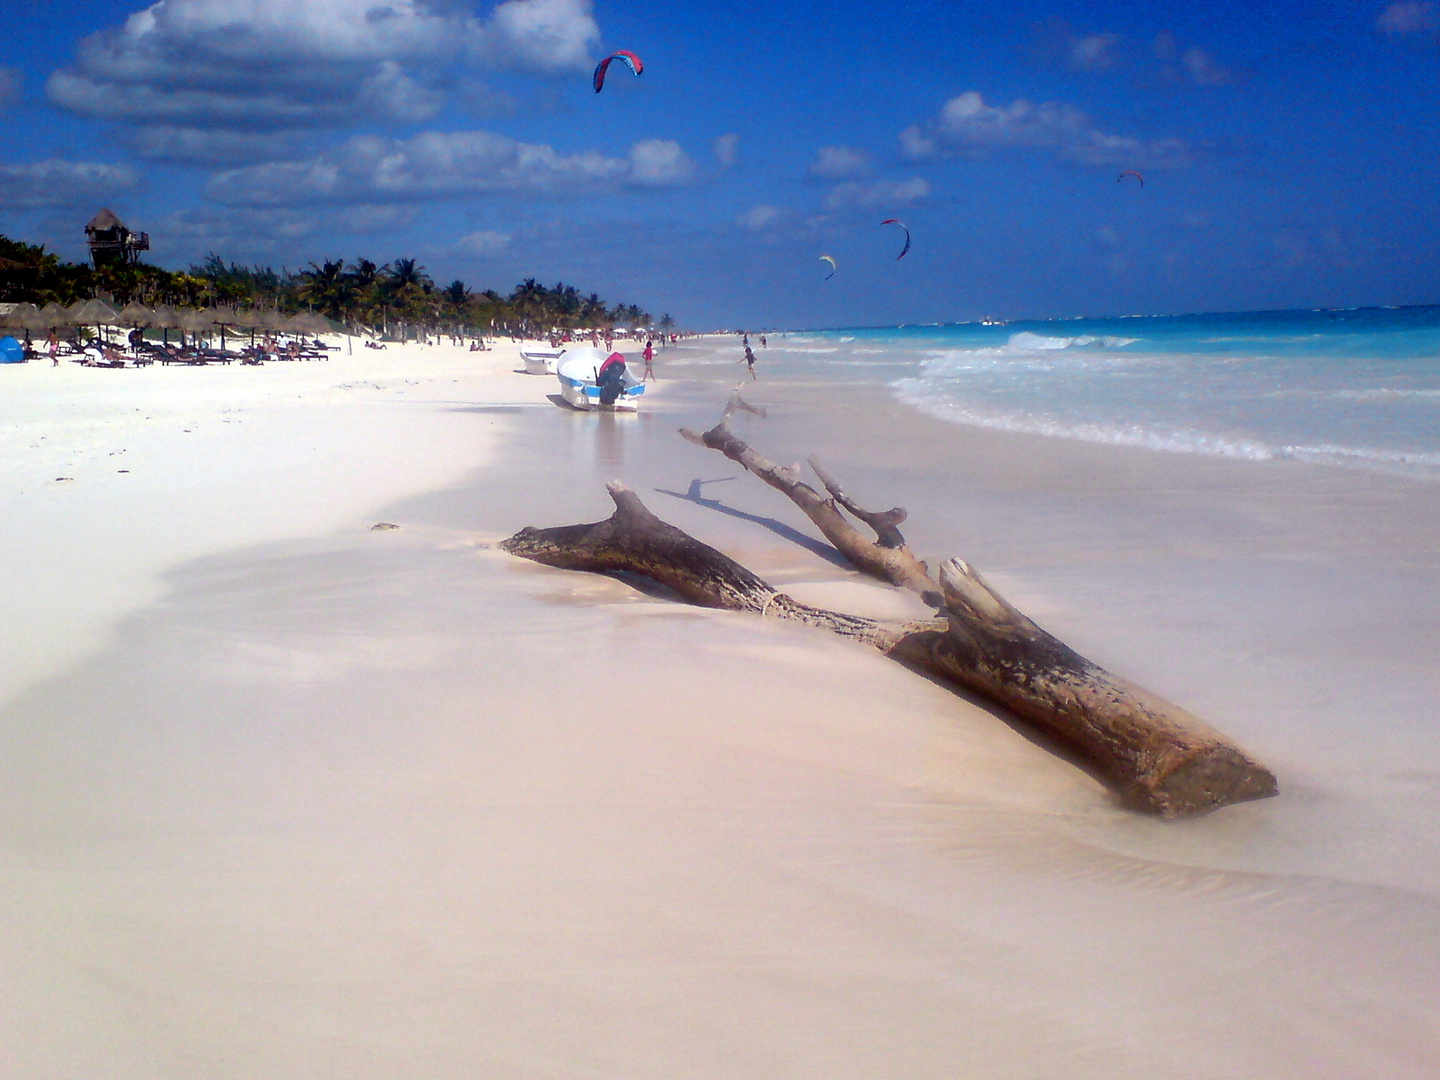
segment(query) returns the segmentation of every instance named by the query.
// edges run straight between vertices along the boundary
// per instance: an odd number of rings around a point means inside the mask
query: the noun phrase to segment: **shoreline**
[[[1440,1052],[1425,1017],[1440,971],[1425,944],[1440,926],[1436,766],[1423,627],[1435,625],[1440,561],[1416,529],[1440,516],[1431,486],[1289,462],[1240,462],[957,427],[855,387],[815,388],[762,374],[749,393],[770,412],[736,430],[775,461],[817,454],[862,504],[908,506],[907,539],[924,557],[964,556],[1018,606],[1095,661],[1188,707],[1276,768],[1283,794],[1192,822],[1159,824],[1121,810],[1093,781],[990,714],[868,651],[799,628],[676,605],[611,579],[524,564],[492,546],[520,528],[608,517],[604,481],[623,477],[657,514],[809,602],[885,614],[904,601],[805,546],[810,527],[784,499],[719,455],[683,442],[674,429],[714,423],[733,379],[667,379],[636,415],[574,413],[548,404],[552,381],[495,370],[448,372],[434,349],[421,370],[390,372],[287,372],[272,402],[200,401],[135,457],[155,486],[132,522],[91,549],[156,537],[149,552],[77,575],[54,546],[57,526],[118,521],[127,501],[98,497],[110,445],[88,436],[95,471],[43,494],[88,504],[14,516],[7,534],[55,557],[32,575],[70,590],[74,627],[95,580],[120,584],[85,646],[23,646],[57,662],[0,706],[0,915],[0,1043],[24,1077],[95,1072],[132,1076],[399,1075],[424,1058],[441,1074],[835,1077],[989,1075],[1137,1080],[1183,1057],[1194,1069],[1281,1078],[1375,1071],[1419,1080]],[[271,447],[247,484],[215,488],[188,436],[208,437],[202,462]],[[231,511],[209,532],[185,507],[224,490]]]

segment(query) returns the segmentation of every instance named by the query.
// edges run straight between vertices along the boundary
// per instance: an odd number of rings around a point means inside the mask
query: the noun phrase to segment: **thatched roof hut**
[[[128,229],[111,210],[107,208],[99,211],[84,228],[95,266],[119,263],[134,263],[138,261],[138,251],[149,250],[149,238],[147,233],[136,233]]]

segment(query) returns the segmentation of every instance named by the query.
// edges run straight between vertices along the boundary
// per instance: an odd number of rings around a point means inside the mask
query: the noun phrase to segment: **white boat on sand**
[[[574,408],[585,410],[614,410],[635,411],[644,389],[643,383],[635,377],[621,355],[589,347],[568,350],[556,370],[564,400]]]
[[[520,345],[520,355],[528,374],[555,374],[561,357],[566,351],[564,346],[541,342],[529,341]]]

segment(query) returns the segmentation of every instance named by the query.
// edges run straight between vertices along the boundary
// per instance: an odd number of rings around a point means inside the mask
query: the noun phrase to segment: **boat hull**
[[[566,350],[562,348],[554,348],[544,345],[521,345],[520,354],[526,373],[540,375],[555,375],[559,364]]]
[[[620,395],[611,405],[602,404],[601,391],[597,377],[600,366],[606,361],[607,354],[593,348],[583,348],[569,352],[556,371],[563,400],[573,408],[586,411],[636,411],[645,388],[643,383],[633,377],[627,366]]]

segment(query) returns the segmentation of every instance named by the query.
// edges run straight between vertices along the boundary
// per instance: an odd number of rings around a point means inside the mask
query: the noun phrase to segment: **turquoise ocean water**
[[[1063,438],[1261,460],[1288,458],[1337,467],[1377,470],[1440,483],[1440,306],[1407,308],[1266,312],[830,330],[773,334],[759,355],[761,371],[880,384],[901,401],[946,421]]]

